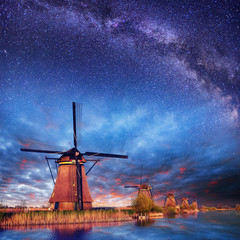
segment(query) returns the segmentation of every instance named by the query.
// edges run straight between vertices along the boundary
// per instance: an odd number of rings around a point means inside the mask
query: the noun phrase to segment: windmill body
[[[61,154],[60,158],[46,158],[48,164],[48,159],[55,159],[55,162],[59,164],[58,172],[55,184],[54,180],[53,181],[55,185],[51,196],[49,201],[51,209],[60,210],[83,210],[92,209],[92,204],[93,200],[90,193],[88,185],[86,176],[89,172],[102,157],[107,158],[119,158],[126,159],[129,157],[126,155],[111,154],[105,153],[89,152],[81,153],[77,148],[76,116],[76,107],[73,101],[73,129],[74,147],[67,151],[55,151],[45,150],[31,149],[21,148],[21,151],[29,152],[33,152],[53,154]],[[93,161],[95,162],[86,174],[85,172],[84,164],[88,161]],[[53,177],[51,170],[49,165],[50,171],[53,179]],[[84,158],[86,157],[91,157],[91,159]],[[96,156],[98,159],[94,159]]]
[[[68,156],[63,156],[57,161],[59,165],[56,183],[49,201],[51,209],[68,210],[75,210],[80,209],[78,198],[78,194],[79,194],[77,186],[78,185],[77,180],[78,182],[76,167],[76,160],[72,159]],[[93,200],[90,193],[85,172],[84,166],[82,162],[83,161],[87,162],[83,159],[82,161],[78,160],[81,169],[82,175],[82,194],[83,210],[92,209],[92,204]]]

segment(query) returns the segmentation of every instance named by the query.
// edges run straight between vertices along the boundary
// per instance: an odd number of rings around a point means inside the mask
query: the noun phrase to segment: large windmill
[[[124,186],[124,188],[133,188],[138,189],[138,195],[142,194],[149,198],[149,199],[153,200],[153,195],[152,190],[153,186],[148,185],[144,183],[142,183],[142,168],[141,166],[141,171],[140,184],[138,185],[132,185]]]
[[[68,210],[80,210],[91,209],[93,200],[92,199],[89,189],[86,176],[89,172],[102,157],[107,158],[117,158],[126,159],[129,157],[126,155],[122,155],[112,154],[93,152],[88,152],[82,153],[78,150],[77,145],[76,117],[76,106],[75,102],[72,103],[73,117],[73,129],[74,147],[67,151],[63,151],[41,150],[35,149],[21,148],[21,151],[54,154],[61,154],[60,158],[45,158],[55,160],[59,165],[56,181],[53,192],[49,200],[51,209]],[[93,161],[95,162],[92,166],[87,173],[85,173],[84,164],[88,161]],[[85,157],[97,157],[97,160],[84,158]]]

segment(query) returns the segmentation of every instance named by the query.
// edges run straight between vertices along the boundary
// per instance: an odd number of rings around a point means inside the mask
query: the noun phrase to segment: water
[[[240,239],[240,213],[235,211],[215,211],[213,212],[201,212],[195,215],[183,216],[175,218],[166,218],[158,219],[147,222],[135,222],[119,223],[97,224],[65,225],[43,226],[35,226],[30,228],[18,227],[13,229],[1,230],[0,235],[1,240],[9,239],[16,240],[22,239],[27,240],[58,240],[56,239],[64,240],[66,239],[71,240],[82,239],[92,240],[119,239],[123,240],[148,239],[187,239],[191,240],[196,239],[222,239],[227,240],[236,239]]]

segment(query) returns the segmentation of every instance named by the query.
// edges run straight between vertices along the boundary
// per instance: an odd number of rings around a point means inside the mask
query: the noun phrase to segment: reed
[[[1,216],[0,226],[10,226],[35,225],[39,225],[46,224],[44,225],[53,224],[65,224],[69,223],[73,224],[78,223],[88,223],[107,222],[132,221],[132,216],[127,212],[111,210],[90,210],[88,211],[55,211],[51,212],[41,211],[14,213],[6,213]]]

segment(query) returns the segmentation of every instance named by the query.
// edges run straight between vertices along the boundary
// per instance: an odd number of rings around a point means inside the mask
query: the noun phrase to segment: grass
[[[163,208],[159,206],[154,203],[152,208],[151,211],[154,212],[159,213],[163,213]]]
[[[93,210],[89,211],[55,211],[51,212],[39,211],[30,212],[12,213],[6,213],[1,216],[0,226],[16,226],[39,225],[46,224],[44,225],[53,224],[57,224],[80,223],[88,223],[111,222],[128,221],[132,220],[131,215],[127,212],[118,211],[112,210]]]
[[[128,209],[126,210],[121,210],[121,212],[123,212],[129,215],[131,215],[135,214],[135,211],[132,209]]]
[[[215,207],[210,207],[202,206],[201,211],[215,211],[218,209]]]

